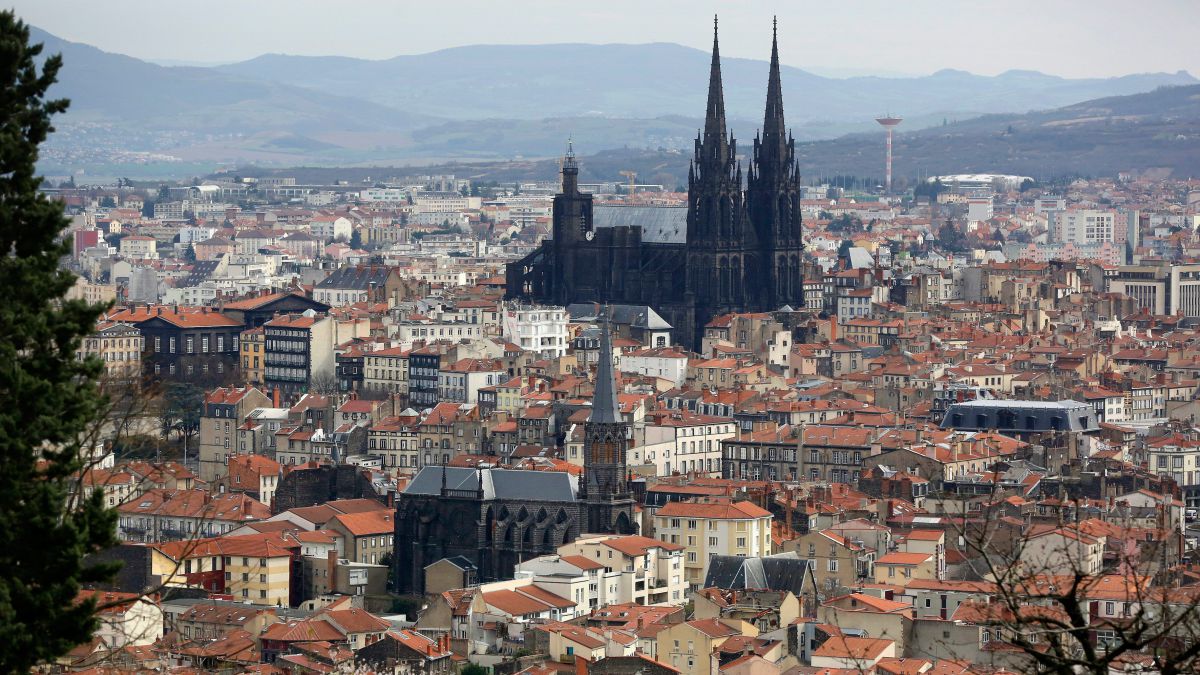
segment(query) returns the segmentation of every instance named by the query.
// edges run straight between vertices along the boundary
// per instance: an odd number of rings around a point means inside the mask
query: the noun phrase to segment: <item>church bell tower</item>
[[[634,501],[628,480],[627,452],[632,430],[621,416],[617,399],[610,325],[607,306],[601,310],[600,327],[600,346],[591,414],[584,427],[584,469],[583,484],[580,490],[587,514],[587,533],[634,534],[637,530],[633,511]]]

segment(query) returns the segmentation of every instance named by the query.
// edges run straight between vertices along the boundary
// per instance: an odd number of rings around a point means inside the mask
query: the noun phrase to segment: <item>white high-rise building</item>
[[[967,218],[968,231],[973,231],[977,228],[979,223],[990,220],[993,216],[993,200],[991,194],[983,194],[968,197],[967,202],[968,209]]]
[[[1119,228],[1115,212],[1106,210],[1072,210],[1053,212],[1050,230],[1055,242],[1088,244],[1107,242],[1124,244],[1127,232],[1127,224],[1123,219]]]
[[[501,320],[502,336],[525,350],[537,353],[540,358],[556,358],[565,354],[568,346],[567,327],[568,315],[564,307],[511,303],[504,306]]]

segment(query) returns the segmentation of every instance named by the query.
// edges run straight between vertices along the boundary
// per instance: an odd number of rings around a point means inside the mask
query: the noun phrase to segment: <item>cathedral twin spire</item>
[[[777,38],[777,23],[773,20],[773,35],[767,96],[761,140],[758,145],[759,149],[755,160],[760,175],[769,175],[780,178],[786,176],[786,170],[790,162],[789,141],[785,126]]]
[[[787,178],[789,166],[793,160],[784,115],[777,33],[777,20],[773,20],[772,48],[762,135],[756,144],[755,160],[751,170],[763,175],[781,178]],[[702,178],[713,173],[724,176],[732,175],[732,139],[728,133],[724,101],[716,17],[714,17],[714,33],[709,85],[704,129],[698,141],[695,162]]]
[[[717,20],[714,15],[714,34],[705,124],[702,140],[704,156],[698,158],[704,168],[718,169],[728,157],[729,146],[724,103],[717,28]]]

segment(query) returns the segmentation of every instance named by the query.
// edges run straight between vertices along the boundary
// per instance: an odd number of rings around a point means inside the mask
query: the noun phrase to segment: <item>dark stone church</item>
[[[463,556],[475,566],[480,582],[512,578],[516,564],[534,557],[555,553],[559,546],[577,539],[581,533],[634,534],[638,528],[634,518],[634,498],[628,482],[627,450],[632,429],[621,417],[617,402],[610,327],[607,318],[602,321],[601,342],[592,411],[585,425],[584,468],[582,480],[566,472],[424,466],[397,497],[393,554],[395,593],[423,593],[425,567],[442,559]]]
[[[570,152],[564,161],[561,192],[554,198],[552,235],[534,252],[507,267],[507,295],[556,305],[589,302],[651,306],[674,326],[679,343],[698,350],[705,326],[713,317],[731,312],[776,310],[784,306],[803,308],[800,178],[793,142],[785,128],[777,42],[773,39],[763,130],[754,140],[752,156],[744,181],[735,143],[726,125],[718,46],[715,29],[705,126],[697,138],[689,175],[687,208],[612,206],[593,206],[592,196],[578,190],[578,165]]]

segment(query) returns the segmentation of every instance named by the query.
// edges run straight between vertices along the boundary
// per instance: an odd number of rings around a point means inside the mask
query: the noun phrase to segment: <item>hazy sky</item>
[[[153,61],[234,62],[266,53],[351,56],[376,59],[470,44],[581,42],[673,42],[708,49],[712,13],[720,13],[723,55],[767,59],[771,15],[779,14],[781,60],[787,64],[819,71],[926,74],[945,67],[992,75],[1010,69],[1031,69],[1075,78],[1185,69],[1200,77],[1200,47],[1195,40],[1200,21],[1200,0],[847,0],[840,2],[806,0],[717,2],[701,0],[446,0],[429,2],[349,0],[202,0],[4,0],[28,22],[66,39]]]

